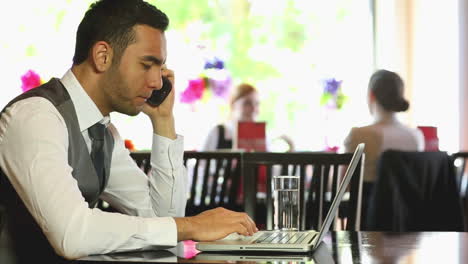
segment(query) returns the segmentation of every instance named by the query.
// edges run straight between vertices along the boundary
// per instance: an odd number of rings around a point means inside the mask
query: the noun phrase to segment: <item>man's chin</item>
[[[130,108],[122,109],[118,110],[119,113],[131,116],[135,116],[142,112],[143,106],[139,106],[139,107]]]
[[[127,113],[127,115],[132,116],[136,116],[142,111],[136,111],[138,112]]]

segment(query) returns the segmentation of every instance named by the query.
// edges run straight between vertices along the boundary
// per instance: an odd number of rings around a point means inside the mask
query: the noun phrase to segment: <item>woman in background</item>
[[[233,145],[233,133],[238,121],[245,121],[254,122],[257,120],[259,109],[259,98],[257,90],[254,86],[246,83],[242,83],[235,88],[230,100],[230,114],[229,118],[225,123],[216,125],[215,127],[211,129],[200,151],[211,151],[221,149],[232,149]]]
[[[404,89],[404,83],[400,76],[394,72],[383,70],[378,70],[371,76],[368,87],[368,102],[369,110],[373,118],[372,124],[362,127],[353,127],[344,141],[345,152],[353,152],[357,145],[363,141],[365,144],[365,158],[362,212],[366,212],[368,200],[376,177],[376,167],[378,159],[383,151],[390,149],[405,151],[420,151],[424,150],[424,139],[422,134],[418,129],[409,127],[400,122],[397,117],[397,113],[406,111],[409,107],[409,102],[403,97]]]

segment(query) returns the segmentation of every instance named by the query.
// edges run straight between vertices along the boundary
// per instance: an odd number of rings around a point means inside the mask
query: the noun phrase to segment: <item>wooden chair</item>
[[[243,210],[242,202],[239,198],[240,184],[241,179],[240,175],[242,163],[241,162],[241,153],[237,152],[206,152],[184,151],[184,164],[187,169],[189,180],[189,197],[187,203],[186,215],[188,216],[197,214],[203,211],[217,207],[223,207],[232,210],[239,211]]]
[[[206,152],[184,151],[184,165],[187,169],[189,184],[189,190],[186,211],[187,216],[195,215],[205,210],[217,207],[224,207],[231,210],[240,211],[244,209],[238,196],[240,183],[241,161],[241,153],[229,152]],[[137,164],[145,173],[149,173],[151,168],[150,159],[150,152],[131,152],[131,156]]]
[[[306,153],[243,153],[243,170],[245,197],[245,210],[256,222],[261,221],[257,216],[261,203],[257,202],[257,178],[259,165],[266,167],[266,182],[270,183],[273,175],[300,175],[300,188],[304,191],[300,197],[300,203],[302,207],[300,218],[300,229],[319,229],[323,222],[331,202],[336,195],[343,174],[353,155],[349,153],[342,154],[305,152]],[[350,198],[340,204],[339,215],[343,224],[342,229],[351,230],[360,230],[360,212],[362,185],[363,159],[361,159],[351,181],[348,193]],[[266,229],[272,229],[273,225],[272,190],[271,184],[266,184],[266,198],[263,204],[266,208]],[[336,220],[332,226],[337,229]]]

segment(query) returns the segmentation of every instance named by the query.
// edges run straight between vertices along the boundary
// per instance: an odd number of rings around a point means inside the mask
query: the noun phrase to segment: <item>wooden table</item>
[[[107,255],[90,257],[71,263],[100,263],[104,262],[117,263],[140,263],[144,262],[161,263],[247,263],[298,263],[302,262],[331,263],[407,263],[415,264],[420,263],[441,263],[445,264],[462,263],[468,263],[468,233],[460,232],[431,232],[397,233],[336,231],[330,233],[325,237],[324,242],[317,251],[308,255],[274,255],[266,253],[253,255],[233,254],[214,254],[195,251],[194,243],[180,243],[178,247],[167,251],[160,251]],[[276,262],[281,260],[284,262]]]

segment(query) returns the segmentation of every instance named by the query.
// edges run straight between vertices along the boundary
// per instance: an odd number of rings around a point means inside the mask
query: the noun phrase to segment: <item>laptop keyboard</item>
[[[254,243],[283,244],[301,244],[306,238],[309,233],[303,232],[268,232],[263,234],[254,241],[252,242]]]

